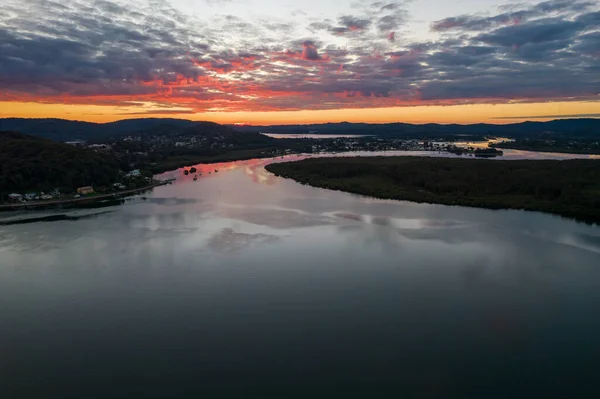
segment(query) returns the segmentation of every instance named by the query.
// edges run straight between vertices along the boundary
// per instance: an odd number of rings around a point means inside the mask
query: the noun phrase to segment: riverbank
[[[252,159],[258,159],[271,158],[275,156],[279,156],[282,154],[275,154],[266,152],[273,149],[267,148],[266,149],[233,151],[219,155],[213,156],[188,156],[172,157],[156,165],[151,166],[149,169],[153,174],[159,174],[170,171],[199,164],[207,164],[227,162],[238,161]]]
[[[577,154],[600,155],[600,149],[595,147],[593,148],[588,146],[581,148],[567,147],[543,144],[542,145],[536,144],[530,144],[515,142],[508,142],[504,143],[499,143],[494,145],[494,148],[538,152],[558,153],[565,154]]]
[[[289,178],[303,184],[385,199],[405,200],[414,202],[465,206],[492,209],[518,209],[550,213],[589,223],[600,223],[600,162],[592,160],[576,160],[554,161],[549,160],[529,161],[514,160],[498,162],[488,162],[484,160],[419,157],[378,157],[372,158],[353,157],[349,158],[315,158],[294,162],[269,164],[266,169],[278,176]]]
[[[59,200],[35,201],[23,203],[9,204],[0,204],[0,211],[6,211],[26,209],[31,209],[51,207],[67,205],[81,204],[129,196],[163,185],[168,184],[168,181],[157,181],[152,184],[146,186],[112,193],[76,198],[71,198]]]

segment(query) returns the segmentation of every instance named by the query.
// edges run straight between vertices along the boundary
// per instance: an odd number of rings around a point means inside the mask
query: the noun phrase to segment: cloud
[[[493,44],[505,47],[516,46],[520,46],[530,43],[540,43],[571,39],[579,32],[585,28],[585,24],[557,18],[548,18],[534,21],[529,23],[500,28],[488,33],[477,36],[473,39],[488,44]]]
[[[552,0],[539,3],[529,8],[521,9],[512,9],[507,12],[492,16],[470,15],[463,15],[451,17],[436,21],[431,24],[431,30],[436,32],[455,31],[478,31],[500,27],[506,25],[517,25],[525,21],[542,17],[548,18],[554,14],[559,13],[563,16],[571,16],[589,9],[594,3],[589,1],[575,0]]]
[[[371,25],[371,21],[352,16],[346,16],[339,17],[339,23],[344,27],[350,31],[361,31],[367,29]]]
[[[519,119],[558,119],[581,118],[600,118],[600,113],[596,114],[562,114],[554,115],[532,116],[518,116],[496,117],[491,119],[512,119],[510,120]]]
[[[456,16],[433,23],[431,40],[410,40],[404,25],[409,17],[404,2],[361,2],[348,13],[327,18],[319,17],[298,22],[281,19],[246,19],[231,15],[216,15],[206,19],[198,19],[174,8],[164,1],[139,2],[75,0],[51,1],[28,1],[24,8],[21,0],[7,0],[0,14],[0,100],[71,104],[142,105],[164,108],[164,113],[220,111],[257,111],[479,103],[499,103],[511,101],[597,100],[600,83],[600,45],[599,12],[597,4],[583,1],[552,1],[500,10],[496,15],[476,16]]]
[[[321,60],[322,58],[318,53],[317,49],[313,41],[307,41],[302,44],[303,46],[302,58],[306,60]]]

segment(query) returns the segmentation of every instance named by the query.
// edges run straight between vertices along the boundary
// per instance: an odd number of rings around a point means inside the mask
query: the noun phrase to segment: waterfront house
[[[22,201],[23,199],[23,195],[16,193],[11,193],[13,194],[9,194],[9,196],[8,196],[10,201]]]
[[[86,187],[81,187],[77,189],[77,193],[81,195],[85,195],[92,194],[94,193],[94,189],[90,186],[84,186]]]

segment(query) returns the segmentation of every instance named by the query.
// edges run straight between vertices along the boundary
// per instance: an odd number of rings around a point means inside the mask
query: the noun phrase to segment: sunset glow
[[[600,7],[596,2],[555,0],[514,5],[494,0],[464,2],[452,8],[445,1],[336,1],[334,6],[311,1],[301,10],[291,2],[259,1],[103,1],[24,1],[10,0],[0,13],[0,117],[51,117],[102,122],[139,117],[172,117],[228,123],[269,124],[336,122],[340,121],[438,123],[506,123],[526,119],[545,120],[563,117],[600,117]]]

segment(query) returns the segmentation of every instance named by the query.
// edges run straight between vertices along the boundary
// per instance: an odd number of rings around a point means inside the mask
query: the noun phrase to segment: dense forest
[[[61,143],[13,132],[0,132],[0,193],[4,200],[6,194],[13,192],[22,192],[26,190],[47,191],[58,188],[67,191],[73,191],[78,187],[89,185],[98,186],[110,186],[119,177],[120,169],[119,164],[113,157]]]
[[[539,160],[491,161],[485,160],[418,157],[378,157],[368,158],[355,157],[351,158],[317,158],[288,163],[270,164],[265,168],[276,175],[291,178],[302,183],[325,188],[344,191],[381,198],[499,209],[522,209],[552,213],[588,222],[600,223],[600,162],[592,160],[569,160],[561,161]]]

